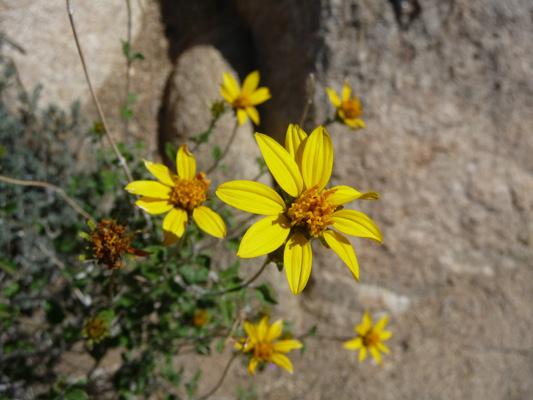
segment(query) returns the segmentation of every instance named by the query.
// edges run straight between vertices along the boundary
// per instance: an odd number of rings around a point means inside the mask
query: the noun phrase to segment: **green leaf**
[[[122,106],[121,109],[121,117],[127,120],[132,118],[134,114],[133,111],[126,106]]]
[[[130,105],[136,104],[136,94],[134,93],[129,93],[128,96],[127,100],[127,104]]]
[[[168,142],[165,145],[165,153],[168,158],[173,161],[176,160],[177,152],[178,151],[177,149],[172,143]]]
[[[3,291],[3,296],[6,296],[4,297],[9,298],[15,295],[19,290],[20,286],[19,282],[14,282],[6,287]]]
[[[124,40],[121,39],[122,45],[123,53],[128,59],[130,52],[130,46],[128,42]]]
[[[87,399],[89,398],[87,393],[81,389],[77,388],[69,390],[65,393],[64,398],[67,400],[82,400]]]
[[[217,145],[218,146],[215,146],[212,152],[212,156],[214,160],[219,160],[222,154],[222,152],[221,147]]]
[[[137,61],[141,61],[145,59],[144,55],[142,53],[138,52],[134,54],[130,59],[131,62]]]
[[[5,271],[9,274],[11,275],[15,275],[17,271],[17,267],[16,266],[12,261],[6,260],[1,257],[0,258],[0,269],[4,270]]]
[[[16,202],[13,202],[9,203],[4,207],[3,208],[4,213],[9,214],[13,213],[17,208],[17,204]]]
[[[274,298],[270,289],[266,284],[262,284],[254,289],[259,300],[271,304],[278,304],[278,301]]]

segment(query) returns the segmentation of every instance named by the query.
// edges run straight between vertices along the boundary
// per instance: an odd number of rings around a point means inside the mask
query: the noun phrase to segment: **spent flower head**
[[[243,83],[242,90],[234,78],[227,73],[223,73],[223,83],[220,92],[223,98],[235,109],[239,125],[244,124],[248,115],[255,124],[259,125],[260,121],[259,114],[255,106],[261,104],[272,97],[267,87],[258,87],[260,76],[259,71],[254,71],[245,78]]]
[[[105,265],[107,269],[117,268],[121,267],[123,258],[126,253],[139,256],[146,256],[153,253],[145,251],[139,250],[132,247],[131,243],[135,236],[133,233],[126,233],[125,225],[116,224],[116,220],[106,220],[102,219],[100,223],[96,225],[89,221],[89,225],[91,229],[90,235],[84,232],[79,234],[93,244],[86,249],[88,254],[80,256],[80,259],[92,259],[97,261],[97,263]]]
[[[268,315],[262,318],[259,324],[251,324],[245,320],[244,329],[248,337],[239,339],[235,344],[235,348],[246,353],[252,354],[248,368],[249,372],[252,376],[259,362],[272,362],[284,368],[291,373],[293,372],[293,367],[291,362],[288,357],[283,354],[304,347],[300,341],[292,339],[281,340],[277,340],[281,335],[283,327],[283,320],[279,319],[270,326]]]
[[[359,118],[362,114],[362,109],[363,107],[355,94],[352,98],[350,98],[351,92],[351,87],[348,81],[346,80],[343,86],[341,97],[340,99],[334,89],[326,86],[326,91],[332,104],[337,110],[337,117],[344,123],[353,129],[359,129],[364,128],[365,124],[364,121]]]
[[[177,175],[164,165],[143,160],[146,167],[159,181],[133,181],[124,188],[131,193],[143,196],[134,204],[150,214],[157,214],[168,213],[164,219],[163,223],[164,239],[163,246],[168,246],[177,242],[184,232],[187,225],[192,217],[200,229],[217,238],[224,238],[226,234],[226,227],[221,217],[209,208],[201,204],[207,200],[207,192],[209,188],[210,181],[203,172],[196,173],[196,162],[194,157],[189,151],[184,143],[178,150],[176,159]]]
[[[365,311],[361,324],[355,326],[354,328],[358,335],[357,337],[344,343],[344,348],[351,350],[355,350],[359,349],[359,362],[362,362],[366,357],[368,351],[379,365],[382,365],[381,353],[386,353],[387,355],[390,351],[383,341],[388,340],[392,335],[391,331],[384,330],[385,326],[387,323],[387,316],[382,317],[373,327],[371,317],[368,311]]]
[[[311,272],[312,256],[310,241],[315,238],[338,255],[348,267],[357,281],[359,280],[359,267],[354,251],[349,241],[342,233],[355,236],[368,238],[378,242],[383,240],[379,229],[371,219],[359,211],[343,209],[343,205],[355,199],[376,200],[380,194],[373,192],[361,193],[347,186],[337,186],[329,189],[325,188],[331,176],[333,161],[333,149],[331,140],[325,129],[321,125],[308,136],[300,127],[291,124],[288,129],[284,148],[272,138],[260,133],[254,134],[267,165],[283,192],[283,197],[266,185],[257,182],[240,180],[224,183],[218,188],[216,193],[221,200],[238,209],[267,216],[251,226],[243,237],[237,255],[243,258],[250,258],[269,254],[284,246],[283,260],[288,281],[293,294],[298,294],[305,288]]]

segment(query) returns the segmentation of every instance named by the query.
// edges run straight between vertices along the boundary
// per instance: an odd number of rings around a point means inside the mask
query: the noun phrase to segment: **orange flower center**
[[[361,105],[356,97],[353,98],[348,100],[343,101],[341,105],[341,108],[347,118],[352,119],[356,118],[362,115],[362,105]]]
[[[103,335],[106,329],[106,325],[104,321],[99,319],[94,319],[88,323],[86,328],[87,336],[92,339],[96,339]]]
[[[372,331],[370,331],[363,339],[363,344],[367,347],[375,346],[376,344],[380,342],[380,340],[379,336],[376,332]]]
[[[205,310],[196,310],[193,318],[193,322],[195,326],[200,327],[204,325],[207,321],[207,311]]]
[[[186,210],[191,211],[196,207],[200,205],[206,200],[207,196],[206,194],[211,181],[207,179],[204,173],[201,172],[192,179],[182,179],[178,177],[175,182],[174,190],[171,196],[171,202],[177,206]]]
[[[306,228],[310,236],[317,238],[328,226],[333,224],[330,217],[338,206],[328,201],[328,197],[336,191],[335,189],[324,190],[318,195],[318,185],[315,186],[306,190],[291,206],[288,211],[288,216],[291,220],[291,226],[302,227]]]
[[[274,353],[274,348],[272,344],[267,342],[259,342],[261,343],[257,343],[254,347],[254,357],[259,360],[264,362],[269,361]]]
[[[128,237],[125,231],[125,227],[114,222],[116,221],[108,221],[102,220],[98,225],[96,230],[92,232],[91,239],[94,245],[93,250],[93,257],[103,263],[108,269],[121,267],[121,261],[126,251],[130,248],[130,244],[134,237],[134,236]]]
[[[252,105],[249,99],[248,95],[240,93],[235,99],[232,104],[234,108],[239,109],[243,109]]]

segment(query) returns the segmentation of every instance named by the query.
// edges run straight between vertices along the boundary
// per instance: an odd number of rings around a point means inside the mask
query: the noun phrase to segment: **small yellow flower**
[[[380,352],[388,354],[390,351],[386,345],[381,342],[392,337],[392,332],[384,330],[385,326],[387,323],[387,316],[385,316],[377,322],[373,328],[372,325],[372,320],[368,311],[365,311],[362,322],[360,325],[355,326],[354,330],[358,333],[358,337],[344,343],[344,348],[351,350],[355,350],[360,349],[359,356],[359,362],[362,362],[366,358],[367,350],[381,367],[382,363]]]
[[[153,253],[135,249],[130,244],[135,236],[132,234],[127,234],[125,230],[125,226],[116,223],[116,220],[107,221],[102,219],[97,226],[91,225],[92,231],[90,235],[84,234],[82,236],[93,243],[92,248],[88,248],[89,253],[89,257],[82,258],[95,259],[99,263],[104,264],[107,269],[117,268],[121,267],[123,258],[126,253],[133,254],[139,256],[146,256]]]
[[[193,324],[198,327],[200,327],[204,326],[207,322],[208,318],[208,314],[206,310],[204,309],[196,309],[194,312],[193,320]]]
[[[337,186],[330,189],[325,189],[332,173],[333,157],[333,148],[331,140],[325,129],[321,125],[308,136],[300,127],[291,124],[288,129],[284,148],[273,139],[258,132],[255,136],[266,164],[284,193],[283,197],[266,185],[256,182],[240,180],[223,183],[217,190],[216,194],[223,201],[237,209],[267,216],[250,227],[242,239],[237,255],[245,259],[269,254],[284,245],[283,256],[286,274],[292,293],[297,295],[305,288],[311,272],[312,256],[310,240],[318,238],[338,255],[346,264],[357,281],[359,280],[359,267],[354,251],[348,239],[338,232],[354,236],[369,238],[378,242],[382,241],[381,231],[370,218],[358,211],[343,209],[342,205],[356,199],[374,200],[380,197],[376,192],[361,193],[347,186]]]
[[[245,331],[248,336],[247,339],[242,338],[235,343],[235,348],[246,353],[253,352],[248,368],[249,372],[252,376],[259,362],[272,362],[284,368],[291,373],[293,372],[293,367],[291,362],[288,357],[283,354],[296,349],[300,349],[303,345],[300,341],[292,339],[288,340],[281,340],[275,341],[281,336],[283,325],[283,320],[279,319],[269,326],[269,318],[265,315],[259,324],[255,325],[245,321],[244,326]]]
[[[326,87],[326,91],[332,104],[337,110],[337,116],[348,126],[353,129],[359,129],[364,128],[365,124],[364,121],[359,118],[362,114],[362,109],[363,107],[355,95],[350,99],[351,87],[348,81],[345,81],[342,91],[342,101],[334,90],[330,87]]]
[[[207,193],[210,182],[202,171],[196,174],[196,162],[194,157],[189,151],[184,143],[178,150],[176,161],[177,169],[177,175],[172,172],[164,165],[143,160],[147,169],[161,182],[153,181],[133,181],[124,188],[130,193],[144,196],[136,201],[136,205],[150,214],[160,214],[168,212],[163,222],[164,239],[163,246],[168,246],[177,242],[183,234],[191,216],[200,229],[217,238],[224,238],[226,234],[226,227],[221,217],[209,208],[201,205],[207,198]]]
[[[272,97],[267,87],[258,87],[260,76],[259,71],[254,71],[245,78],[241,91],[235,79],[227,73],[223,73],[223,78],[224,82],[221,86],[220,92],[223,98],[235,109],[239,125],[244,124],[248,115],[255,124],[259,125],[260,121],[259,114],[255,106],[261,104]]]
[[[107,322],[103,317],[98,317],[94,318],[90,317],[89,320],[84,323],[84,328],[82,332],[82,336],[87,339],[90,346],[94,343],[98,343],[111,334],[109,332],[110,328]]]

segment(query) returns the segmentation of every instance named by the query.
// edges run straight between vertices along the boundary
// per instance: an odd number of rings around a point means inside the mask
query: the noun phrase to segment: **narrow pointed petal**
[[[331,102],[335,108],[339,108],[341,106],[341,102],[338,95],[337,95],[336,91],[329,87],[325,87],[327,88],[325,89]]]
[[[385,315],[378,321],[374,327],[374,330],[378,333],[382,331],[385,327],[388,321],[388,317],[389,316]]]
[[[361,362],[365,360],[367,353],[367,348],[363,346],[364,347],[361,347],[359,354],[359,362]]]
[[[351,350],[355,350],[361,348],[363,344],[362,338],[361,337],[357,337],[344,343],[343,347],[346,349]]]
[[[243,83],[242,89],[242,93],[245,94],[249,95],[253,93],[258,86],[260,78],[260,74],[258,70],[251,72],[245,79]]]
[[[249,371],[250,375],[254,375],[255,368],[257,367],[258,363],[258,359],[257,359],[254,357],[253,356],[250,360],[250,362],[248,368],[248,373]]]
[[[351,89],[350,84],[346,81],[343,86],[342,91],[342,101],[345,101],[350,99]]]
[[[235,98],[231,93],[226,86],[222,85],[220,91],[221,96],[230,104],[233,104],[233,102],[235,99]]]
[[[295,161],[287,151],[278,143],[273,139],[261,133],[255,133],[256,139],[266,164],[277,182],[286,193],[293,197],[298,197],[301,193],[303,189],[303,180],[298,166]]]
[[[348,186],[340,185],[331,189],[336,190],[328,199],[328,201],[334,204],[338,205],[342,205],[347,203],[356,199],[371,200],[375,200],[379,199],[380,195],[376,192],[372,191],[362,193]]]
[[[246,122],[247,118],[248,115],[244,109],[238,109],[236,110],[238,122],[239,125],[243,125]]]
[[[248,106],[250,107],[246,107],[245,111],[254,123],[255,125],[259,125],[260,121],[259,113],[258,112],[256,108],[252,106]]]
[[[271,95],[269,89],[266,87],[261,87],[256,90],[256,91],[249,95],[248,99],[252,105],[258,105],[270,99]]]
[[[373,346],[370,346],[369,349],[370,353],[375,360],[376,360],[377,364],[381,366],[382,364],[381,354],[380,353],[377,347]]]
[[[312,252],[310,243],[302,234],[296,233],[289,238],[284,251],[284,261],[285,269],[290,288],[293,294],[299,294],[305,287],[310,277],[312,261]]]
[[[303,345],[300,341],[291,339],[289,340],[281,340],[275,343],[273,343],[274,349],[276,352],[283,353],[287,353],[291,351],[292,350],[299,349],[303,347]]]
[[[258,342],[266,342],[266,340],[265,339],[268,333],[269,327],[269,318],[268,316],[264,316],[261,320],[259,324],[257,326],[257,332]]]
[[[282,215],[277,216],[269,216],[260,220],[251,226],[245,234],[242,240],[236,256],[243,258],[251,258],[265,255],[279,248],[285,241],[290,232],[290,223],[288,219]]]
[[[392,336],[392,332],[388,331],[381,331],[379,334],[380,341],[381,340],[387,340],[391,338]]]
[[[293,366],[291,362],[288,357],[282,354],[278,353],[274,353],[272,356],[270,361],[281,367],[282,367],[288,371],[288,372],[293,373]]]
[[[377,341],[376,346],[378,349],[380,351],[386,354],[388,354],[390,353],[390,349],[384,344],[380,342],[378,342]]]
[[[174,181],[173,177],[174,175],[165,165],[148,161],[143,159],[143,161],[147,169],[160,181],[166,185],[170,186],[170,187],[174,186]]]
[[[325,187],[331,176],[334,154],[332,142],[326,130],[322,126],[318,126],[309,136],[306,142],[303,150],[302,163],[302,174],[306,187],[309,188],[317,184],[319,185],[319,191]]]
[[[183,234],[188,221],[188,217],[186,211],[180,208],[173,208],[167,215],[163,221],[163,225],[164,241],[162,245],[164,247],[168,246],[177,242]]]
[[[285,203],[279,194],[269,187],[261,183],[250,181],[238,180],[224,183],[217,188],[216,195],[227,204],[240,210],[256,214],[265,215],[278,215],[285,211]]]
[[[209,208],[204,206],[199,206],[194,208],[192,216],[198,227],[204,231],[212,236],[219,238],[224,238],[226,235],[226,227],[224,222],[220,216]]]
[[[361,324],[356,326],[355,328],[357,333],[361,336],[366,336],[366,335],[370,330],[372,326],[372,320],[370,315],[368,311],[365,311]]]
[[[351,272],[357,282],[359,282],[359,268],[357,259],[355,253],[351,244],[346,237],[339,233],[335,231],[331,230],[327,230],[323,232],[323,236],[327,243],[330,247],[343,261],[347,265]]]
[[[358,237],[364,237],[381,243],[383,239],[380,231],[376,224],[367,216],[359,211],[345,209],[336,211],[331,215],[330,219],[334,222],[333,227],[339,231],[345,234]]]
[[[258,340],[257,330],[255,325],[250,323],[247,321],[245,321],[244,326],[244,328],[245,332],[248,336],[253,342],[257,342]]]
[[[234,77],[230,75],[227,73],[223,73],[223,82],[224,80],[223,86],[233,99],[239,95],[240,93],[240,89],[238,84],[234,78]]]
[[[362,120],[358,118],[350,119],[345,117],[344,113],[339,112],[339,114],[347,126],[348,125],[350,128],[355,129],[361,129],[365,127],[365,122]]]
[[[307,138],[307,134],[297,125],[290,124],[287,130],[286,135],[285,144],[285,148],[296,161],[296,156],[299,148],[302,142]]]
[[[173,188],[162,183],[155,181],[133,181],[126,186],[125,190],[132,194],[136,194],[153,198],[162,199],[170,199],[172,192]]]
[[[141,198],[134,203],[140,208],[146,212],[150,214],[160,214],[165,213],[172,209],[174,205],[167,200],[169,199],[164,199],[164,200],[156,198],[146,197]]]
[[[283,319],[278,319],[269,327],[268,332],[265,338],[266,343],[267,342],[272,342],[278,338],[281,335],[283,326]]]
[[[176,161],[178,176],[183,179],[193,179],[196,174],[196,162],[194,157],[187,148],[187,144],[185,142],[179,149],[177,154]]]

